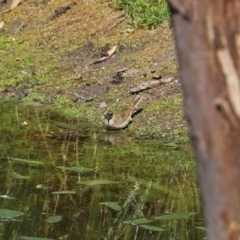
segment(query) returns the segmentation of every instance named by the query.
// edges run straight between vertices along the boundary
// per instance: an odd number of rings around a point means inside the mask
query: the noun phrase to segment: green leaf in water
[[[42,165],[43,163],[39,161],[31,160],[16,158],[8,158],[9,160],[18,162],[27,164],[32,165]]]
[[[76,130],[79,128],[77,126],[73,125],[71,125],[63,123],[60,123],[56,124],[57,127],[70,130]]]
[[[0,218],[13,218],[18,217],[24,215],[22,212],[10,210],[8,209],[0,209]]]
[[[206,227],[196,227],[196,228],[201,230],[206,231]]]
[[[0,198],[9,199],[16,199],[7,195],[0,195]]]
[[[62,217],[59,215],[55,215],[57,216],[48,217],[50,218],[46,219],[46,222],[51,223],[56,223],[62,220]]]
[[[187,212],[185,213],[170,213],[154,217],[155,219],[160,220],[167,220],[182,219],[186,219],[198,213],[194,212],[191,212],[187,213]]]
[[[23,240],[55,240],[53,239],[47,238],[33,237],[24,236],[20,236],[20,238],[18,239]]]
[[[75,191],[72,191],[66,190],[64,191],[57,191],[51,193],[53,194],[75,194]]]
[[[114,184],[119,182],[107,180],[94,180],[92,181],[84,181],[78,182],[78,184],[87,185],[93,186],[96,185],[101,185]]]
[[[47,188],[47,186],[43,184],[40,184],[35,187],[38,189],[44,189],[45,190],[49,188],[48,186]]]
[[[71,171],[83,173],[86,172],[90,172],[94,170],[90,168],[80,167],[71,167],[57,166],[58,169],[66,170]]]
[[[179,145],[174,142],[170,142],[162,145],[165,145],[163,146],[172,147],[181,147]]]
[[[100,205],[104,205],[116,211],[121,211],[122,207],[121,209],[121,206],[118,206],[120,205],[116,202],[101,202]]]
[[[28,179],[31,177],[29,176],[25,176],[15,172],[13,174],[13,178],[18,179]]]
[[[158,232],[165,231],[165,229],[158,227],[147,225],[140,225],[141,228],[151,231],[157,231]]]
[[[151,221],[145,218],[140,218],[138,219],[133,219],[127,220],[122,223],[126,224],[130,224],[137,225],[144,224],[152,222]]]

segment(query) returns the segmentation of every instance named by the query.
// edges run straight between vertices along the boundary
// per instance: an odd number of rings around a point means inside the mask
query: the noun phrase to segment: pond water
[[[61,117],[52,110],[32,107],[3,102],[0,106],[1,131],[0,142],[1,165],[0,170],[0,239],[68,239],[72,240],[81,239],[85,240],[112,239],[173,239],[194,240],[203,239],[205,235],[204,226],[198,188],[196,180],[195,167],[190,146],[180,146],[155,140],[137,139],[126,135],[124,131],[117,132],[107,131],[101,127],[96,130],[89,129],[85,124]]]

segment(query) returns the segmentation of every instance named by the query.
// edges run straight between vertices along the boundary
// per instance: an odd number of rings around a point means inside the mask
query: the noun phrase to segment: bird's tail
[[[135,111],[133,110],[137,108],[139,103],[142,101],[143,97],[144,96],[136,96],[131,106],[132,111]]]

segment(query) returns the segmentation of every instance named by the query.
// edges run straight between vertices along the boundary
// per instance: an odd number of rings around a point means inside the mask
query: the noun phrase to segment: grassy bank
[[[3,15],[4,28],[1,32],[0,43],[0,53],[3,60],[0,69],[0,97],[13,99],[22,102],[35,102],[51,106],[63,114],[78,121],[87,121],[96,128],[103,129],[103,114],[106,109],[99,108],[100,102],[105,102],[111,110],[116,111],[127,105],[129,105],[134,97],[129,91],[134,87],[153,79],[157,75],[163,78],[171,76],[175,79],[170,83],[140,92],[144,97],[141,107],[145,110],[134,119],[134,123],[125,130],[126,134],[135,134],[139,136],[154,137],[170,137],[187,140],[185,122],[181,109],[182,101],[181,91],[177,75],[177,64],[171,30],[169,28],[161,27],[161,23],[168,15],[166,3],[161,1],[117,1],[113,2],[99,1],[86,1],[80,4],[67,3],[61,0],[47,2],[43,1],[39,2],[23,2],[13,12]],[[101,57],[105,50],[117,44],[117,52],[106,61],[96,64],[90,64],[95,60]],[[122,69],[126,69],[119,84],[114,83],[117,72]],[[66,6],[67,11],[57,16],[55,15],[56,11]]]

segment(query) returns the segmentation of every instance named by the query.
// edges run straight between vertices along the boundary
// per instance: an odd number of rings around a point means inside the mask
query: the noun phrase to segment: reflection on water
[[[195,167],[189,147],[174,148],[166,147],[159,141],[137,139],[126,137],[124,132],[107,132],[102,128],[94,131],[81,124],[64,119],[52,111],[38,108],[18,106],[8,103],[2,103],[0,107],[1,128],[0,143],[1,156],[0,181],[0,203],[1,209],[22,212],[23,216],[4,216],[0,210],[0,233],[1,239],[28,239],[20,236],[36,237],[48,239],[159,239],[203,239],[205,234],[203,230],[198,228],[203,226],[198,189],[196,184]],[[161,219],[162,215],[167,213],[175,213],[164,217],[170,219]],[[77,129],[69,125],[78,125]]]

